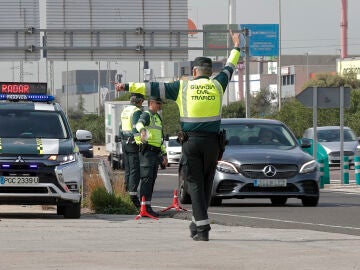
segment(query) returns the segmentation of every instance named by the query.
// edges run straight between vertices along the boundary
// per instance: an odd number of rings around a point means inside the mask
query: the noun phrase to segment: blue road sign
[[[239,28],[243,29],[247,28],[249,31],[249,43],[250,49],[249,47],[250,56],[279,56],[279,24],[241,24]]]

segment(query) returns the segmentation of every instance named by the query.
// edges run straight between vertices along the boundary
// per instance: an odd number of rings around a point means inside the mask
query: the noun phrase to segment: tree
[[[251,107],[250,111],[252,117],[263,117],[272,113],[273,109],[272,102],[276,97],[276,94],[272,92],[268,89],[263,88],[255,96],[251,96],[251,100],[250,101]]]
[[[304,84],[303,89],[305,89],[308,87],[316,86],[321,87],[334,87],[347,86],[353,89],[359,89],[360,87],[360,80],[357,79],[354,75],[350,73],[345,76],[336,75],[329,73],[324,73],[320,74],[317,74],[314,79],[308,81]]]
[[[96,114],[86,114],[88,115],[84,115],[79,119],[69,118],[70,125],[73,132],[74,133],[79,129],[83,129],[88,130],[92,133],[93,137],[94,138],[92,140],[94,144],[104,144],[105,142],[105,123],[104,116],[103,114],[99,116]]]
[[[244,101],[235,101],[237,102],[233,102],[226,106],[223,106],[222,111],[222,117],[225,118],[242,118],[246,116],[245,109]]]
[[[302,137],[303,133],[305,129],[312,126],[312,110],[307,108],[294,98],[292,99],[287,99],[284,103],[280,111],[273,114],[273,118],[281,121],[288,125],[290,129],[294,132],[295,136]]]
[[[348,86],[352,88],[351,95],[350,108],[344,110],[344,125],[352,128],[356,134],[360,134],[360,124],[358,120],[360,116],[360,81],[353,76],[343,76],[328,74],[318,74],[315,79],[310,80],[304,84],[304,88],[315,86],[322,87],[331,87]],[[305,129],[313,126],[313,119],[312,108],[307,108],[295,99],[292,99],[285,101],[280,112],[273,113],[273,118],[277,119],[287,124],[294,132],[296,136],[301,137]],[[322,126],[333,125],[338,126],[340,122],[339,112],[339,108],[318,108],[317,126]]]
[[[84,112],[85,111],[84,104],[84,98],[82,94],[80,94],[79,97],[79,101],[77,105],[77,110],[81,112]]]
[[[162,111],[161,113],[163,121],[163,126],[164,134],[170,135],[175,135],[181,130],[179,116],[179,110],[177,105],[174,101],[170,100],[165,100],[162,106]]]

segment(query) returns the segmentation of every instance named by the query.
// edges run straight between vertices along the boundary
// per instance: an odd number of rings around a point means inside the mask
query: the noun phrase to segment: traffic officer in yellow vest
[[[211,59],[204,57],[197,57],[193,63],[193,80],[180,80],[169,83],[154,82],[146,83],[122,83],[116,84],[116,89],[145,94],[175,100],[179,108],[181,129],[179,138],[182,143],[182,158],[181,163],[184,168],[184,173],[192,203],[193,216],[190,226],[190,236],[197,241],[209,241],[210,223],[207,212],[210,199],[214,173],[216,168],[217,161],[224,146],[225,137],[220,135],[220,129],[222,106],[222,98],[240,56],[240,34],[230,31],[234,47],[230,54],[225,66],[219,74],[212,78],[212,63]]]
[[[144,95],[140,94],[133,93],[130,99],[130,106],[128,106],[122,111],[121,116],[121,130],[122,146],[124,158],[125,168],[125,187],[129,194],[132,201],[136,208],[140,209],[140,202],[138,196],[138,188],[140,180],[140,172],[139,151],[140,135],[136,129],[135,125],[138,121],[142,112],[142,106],[144,99]]]
[[[145,197],[145,203],[147,212],[153,216],[158,217],[158,213],[154,212],[151,206],[151,201],[159,164],[159,158],[160,156],[163,167],[167,165],[166,149],[163,143],[163,134],[162,119],[158,113],[161,109],[162,102],[161,98],[150,96],[148,106],[149,110],[143,112],[140,117],[136,125],[137,132],[140,132],[141,140],[139,158],[140,156],[140,198]]]

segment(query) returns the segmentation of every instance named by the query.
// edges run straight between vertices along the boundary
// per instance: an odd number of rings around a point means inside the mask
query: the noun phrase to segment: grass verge
[[[124,183],[124,178],[122,175],[118,175],[111,177],[116,179],[112,181],[113,193],[109,193],[104,186],[103,182],[101,178],[96,172],[93,171],[89,172],[84,172],[84,206],[92,209],[95,213],[108,214],[137,214],[137,210],[133,204],[128,194],[125,190]]]

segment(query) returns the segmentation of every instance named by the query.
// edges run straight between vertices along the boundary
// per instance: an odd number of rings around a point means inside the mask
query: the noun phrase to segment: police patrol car
[[[79,218],[81,214],[81,193],[83,182],[83,161],[75,142],[91,140],[91,132],[84,130],[78,130],[74,138],[66,117],[60,105],[54,102],[54,97],[46,95],[47,83],[14,83],[0,82],[1,91],[0,98],[0,204],[53,205],[57,205],[57,214],[62,215],[66,218]]]

